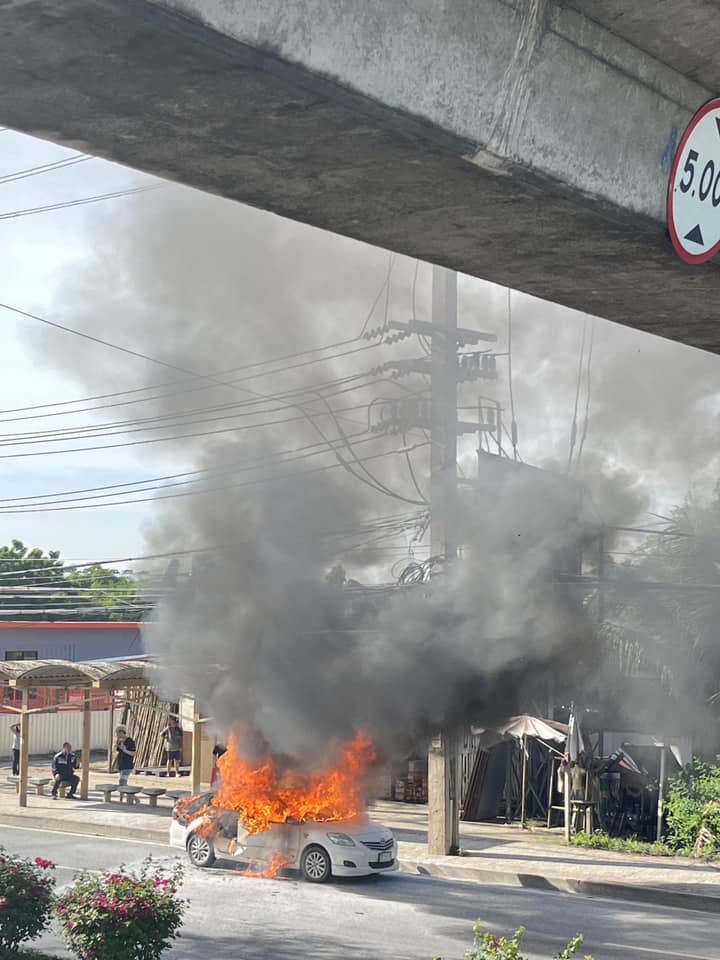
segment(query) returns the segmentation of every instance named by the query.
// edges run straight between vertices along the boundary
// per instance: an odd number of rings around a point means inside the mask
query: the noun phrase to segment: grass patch
[[[572,846],[589,849],[606,850],[614,852],[661,857],[673,857],[677,852],[662,842],[650,842],[613,837],[603,833],[586,834],[582,833],[576,835],[571,841]]]

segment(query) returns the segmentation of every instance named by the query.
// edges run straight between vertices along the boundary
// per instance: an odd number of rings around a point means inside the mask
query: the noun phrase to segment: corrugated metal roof
[[[153,665],[145,660],[106,661],[96,661],[92,663],[86,663],[63,660],[21,660],[19,661],[0,661],[0,683],[6,683],[13,686],[32,687],[84,687],[97,686],[110,687],[141,685],[147,684],[146,671],[153,669]]]

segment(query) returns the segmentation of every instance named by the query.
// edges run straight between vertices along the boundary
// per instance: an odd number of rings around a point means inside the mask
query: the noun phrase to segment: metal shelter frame
[[[30,689],[52,689],[79,690],[84,691],[82,736],[80,794],[83,799],[88,799],[91,732],[91,690],[113,691],[152,686],[147,674],[156,668],[152,662],[144,660],[77,662],[62,660],[24,660],[20,661],[0,661],[0,687],[5,686],[19,690],[22,694],[21,708],[9,708],[20,715],[21,747],[18,799],[21,807],[27,807],[29,752],[31,717],[35,714],[58,712],[58,706],[30,708]],[[192,792],[198,794],[200,787],[200,771],[199,756],[201,728],[198,706],[196,701],[194,714],[197,718],[192,734]],[[113,723],[113,710],[109,715]]]

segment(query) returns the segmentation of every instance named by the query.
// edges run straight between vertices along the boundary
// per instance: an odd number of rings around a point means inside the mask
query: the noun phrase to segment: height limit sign
[[[676,252],[688,264],[700,264],[709,261],[720,251],[720,98],[715,98],[704,105],[693,118],[683,136],[674,159],[668,188],[667,211],[669,232]]]

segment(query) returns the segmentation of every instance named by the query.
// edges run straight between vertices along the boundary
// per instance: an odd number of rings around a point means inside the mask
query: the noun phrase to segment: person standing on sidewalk
[[[127,786],[129,777],[134,770],[135,762],[135,756],[137,748],[134,740],[128,736],[127,729],[124,725],[119,725],[116,729],[117,740],[116,747],[116,763],[119,774],[119,786]]]
[[[170,717],[168,726],[161,732],[167,757],[167,777],[180,776],[180,766],[182,758],[183,736],[183,731],[180,725],[177,717]]]
[[[10,727],[12,742],[12,776],[19,776],[20,770],[21,731],[20,724],[15,724]]]
[[[67,798],[75,799],[76,790],[79,783],[79,777],[74,773],[78,765],[76,757],[69,742],[64,742],[61,750],[53,757],[52,766],[52,772],[54,779],[52,791],[52,798],[57,800],[58,789],[63,782],[71,787]]]

